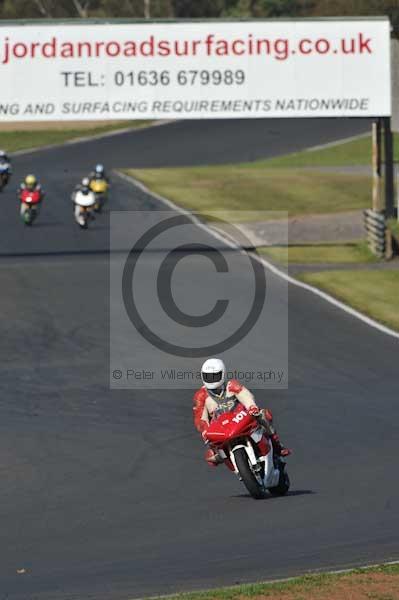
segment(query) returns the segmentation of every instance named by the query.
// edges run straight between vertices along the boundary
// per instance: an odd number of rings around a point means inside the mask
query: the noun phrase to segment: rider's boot
[[[212,467],[215,467],[224,462],[224,460],[217,451],[216,451],[211,448],[210,448],[206,451],[205,455],[205,459],[208,465]]]
[[[235,468],[231,461],[228,457],[224,458],[219,452],[212,449],[208,449],[205,455],[205,459],[208,465],[212,467],[216,467],[223,463],[230,471],[235,472]]]
[[[277,433],[275,433],[270,437],[273,446],[273,450],[274,452],[277,456],[286,457],[290,455],[291,454],[291,450],[287,448],[283,445],[281,443],[279,437]]]

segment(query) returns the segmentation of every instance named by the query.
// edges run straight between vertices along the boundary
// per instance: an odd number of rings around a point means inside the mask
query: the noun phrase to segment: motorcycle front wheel
[[[244,484],[251,496],[255,499],[261,499],[265,497],[265,489],[263,485],[258,480],[253,471],[249,462],[248,456],[244,448],[238,448],[234,453],[235,463],[236,461],[237,468]]]
[[[33,222],[33,218],[32,214],[30,210],[28,210],[24,213],[23,220],[23,221],[26,226],[31,226]]]

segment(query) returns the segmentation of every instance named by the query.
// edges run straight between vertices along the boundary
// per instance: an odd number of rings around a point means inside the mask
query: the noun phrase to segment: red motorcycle
[[[34,190],[22,189],[19,195],[19,198],[21,202],[21,210],[20,214],[23,221],[26,225],[31,225],[37,216],[39,212],[39,208],[42,198],[42,194],[41,190]]]
[[[207,431],[207,440],[225,461],[229,460],[235,473],[244,484],[251,496],[256,499],[264,498],[267,491],[274,495],[284,495],[289,491],[290,481],[285,468],[285,461],[280,457],[273,454],[272,444],[265,438],[262,417],[252,417],[241,404],[237,402],[232,408],[217,412]]]

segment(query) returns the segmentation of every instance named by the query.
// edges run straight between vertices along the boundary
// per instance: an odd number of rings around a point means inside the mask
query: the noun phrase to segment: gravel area
[[[362,210],[341,213],[322,215],[316,215],[296,217],[285,219],[235,224],[252,243],[256,247],[262,246],[295,244],[332,243],[341,243],[357,241],[364,238],[364,228]]]

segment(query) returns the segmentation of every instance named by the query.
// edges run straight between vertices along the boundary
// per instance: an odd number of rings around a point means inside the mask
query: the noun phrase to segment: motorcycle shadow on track
[[[268,494],[259,500],[277,500],[281,501],[287,498],[292,497],[307,495],[314,495],[318,493],[313,490],[290,490],[283,496],[273,496],[272,494]],[[252,497],[249,493],[242,493],[240,494],[236,494],[229,496],[232,498],[242,499],[243,498],[247,499]]]
[[[86,232],[88,231],[97,232],[101,230],[110,230],[108,229],[110,228],[105,225],[99,225],[99,224],[95,222],[91,224],[91,227],[89,227],[84,231]]]
[[[40,222],[35,223],[35,229],[48,228],[52,227],[51,228],[59,226],[60,227],[64,226],[66,224],[65,223],[61,221],[55,222],[49,222],[43,221],[45,222],[40,221]]]

